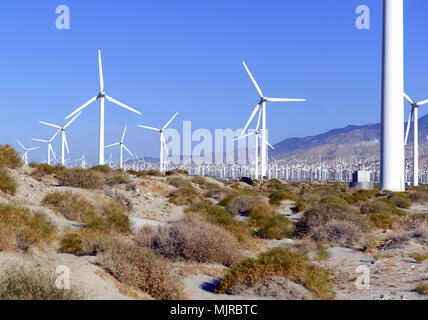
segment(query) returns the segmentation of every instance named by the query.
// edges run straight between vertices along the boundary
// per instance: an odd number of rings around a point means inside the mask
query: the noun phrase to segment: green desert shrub
[[[85,169],[79,168],[68,168],[60,171],[57,176],[58,182],[59,180],[60,185],[86,189],[97,189],[101,183],[100,178],[96,175],[94,170]]]
[[[394,214],[400,216],[405,216],[405,213],[395,205],[396,204],[389,199],[376,199],[363,204],[360,208],[360,212],[364,214],[371,213],[388,212],[386,213]]]
[[[412,203],[410,199],[405,194],[401,193],[393,193],[388,196],[388,199],[395,204],[398,208],[407,209],[411,207]]]
[[[80,195],[75,193],[69,192],[61,192],[58,191],[47,194],[42,201],[42,204],[52,209],[66,218],[66,219],[78,222],[85,223],[91,218],[97,215],[97,208],[92,204],[86,200]]]
[[[376,211],[378,212],[373,212],[368,214],[368,216],[373,225],[377,228],[385,229],[389,229],[391,230],[396,228],[400,221],[400,218],[397,216],[385,211]]]
[[[418,284],[415,289],[416,291],[417,292],[422,295],[428,295],[428,284],[422,282]]]
[[[55,283],[57,276],[54,274],[35,267],[27,267],[21,266],[19,267],[12,267],[0,275],[0,300],[81,300],[85,299],[85,295],[81,291],[81,290],[74,287],[67,289],[58,289]]]
[[[328,271],[322,268],[309,263],[305,255],[301,252],[291,248],[276,248],[261,254],[257,259],[253,258],[247,259],[230,269],[217,287],[216,292],[222,294],[226,294],[235,285],[240,284],[251,285],[258,281],[274,276],[285,277],[305,287],[317,295],[320,299],[330,299],[333,295]]]
[[[416,191],[409,194],[408,197],[412,202],[419,203],[428,203],[428,191],[424,190],[416,190]]]
[[[191,185],[189,186],[180,187],[175,190],[171,191],[170,196],[169,194],[170,200],[170,202],[178,206],[180,206],[191,205],[199,202],[203,200],[203,198],[201,194]]]
[[[36,212],[33,212],[25,208],[9,205],[0,205],[0,250],[12,251],[17,249],[26,250],[31,246],[38,246],[51,243],[56,237],[56,228],[52,225],[50,221],[46,220],[44,216]]]
[[[284,191],[273,191],[269,196],[269,202],[272,206],[273,205],[279,206],[283,200],[290,200],[296,202],[298,202],[299,198],[299,196],[297,193]]]
[[[325,197],[321,199],[320,204],[323,208],[324,207],[331,209],[336,209],[337,211],[341,211],[345,212],[350,210],[350,208],[349,203],[342,199],[337,197]]]
[[[181,177],[175,176],[176,177],[171,177],[167,180],[169,184],[177,188],[187,188],[192,187],[192,185],[190,181],[186,179]]]
[[[249,217],[249,221],[250,225],[256,227],[255,235],[260,238],[267,239],[282,239],[291,236],[294,230],[292,222],[287,218],[276,213],[274,209],[266,204],[262,203],[250,209]]]
[[[147,229],[142,229],[136,234],[137,243],[146,244],[156,253],[173,260],[180,260],[197,262],[202,263],[219,263],[228,266],[235,264],[242,258],[238,241],[231,233],[220,227],[207,222],[191,220],[187,218],[171,223],[171,225],[158,228],[157,232],[147,232]],[[149,240],[146,239],[149,235]]]
[[[12,146],[8,145],[0,145],[0,168],[6,168],[15,169],[22,166],[22,162],[20,157],[16,150]]]
[[[184,295],[182,286],[178,279],[171,275],[171,270],[166,260],[158,256],[149,249],[131,243],[123,240],[109,240],[100,244],[97,250],[96,262],[119,281],[129,286],[147,293],[156,299],[165,300],[174,300],[183,299]]]
[[[189,172],[185,170],[179,169],[175,169],[173,170],[167,171],[165,174],[165,176],[170,176],[176,174],[180,175],[189,176]]]
[[[102,208],[104,217],[110,229],[123,234],[129,234],[132,230],[130,221],[126,213],[126,208],[121,205],[117,202],[112,200],[105,204],[104,204]]]
[[[17,189],[17,185],[14,179],[9,173],[6,169],[0,169],[0,191],[13,196],[16,193]]]
[[[55,175],[59,173],[63,168],[58,166],[53,166],[46,164],[40,164],[32,163],[31,162],[30,167],[34,169],[31,174],[32,177],[36,179],[40,179],[48,175]]]

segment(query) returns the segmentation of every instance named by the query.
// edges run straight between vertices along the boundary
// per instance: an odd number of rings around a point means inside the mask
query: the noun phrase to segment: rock
[[[269,297],[278,299],[283,300],[314,300],[316,299],[315,295],[308,290],[302,286],[284,277],[271,277],[258,281],[252,285],[243,284],[239,284],[232,287],[228,292],[228,294],[235,295],[248,296],[252,296]]]

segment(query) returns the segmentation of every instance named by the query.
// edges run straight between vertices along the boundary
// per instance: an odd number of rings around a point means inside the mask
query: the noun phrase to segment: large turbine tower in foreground
[[[404,62],[403,45],[404,41],[403,24],[403,0],[384,0],[383,35],[383,65],[382,84],[381,147],[381,159],[380,186],[382,190],[399,191],[405,191],[404,166],[404,122],[404,101],[403,97],[404,85]]]

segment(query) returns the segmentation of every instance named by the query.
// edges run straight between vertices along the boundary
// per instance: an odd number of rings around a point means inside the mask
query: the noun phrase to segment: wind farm
[[[208,319],[213,314],[255,316],[270,318],[268,311],[282,312],[287,300],[341,300],[428,300],[428,138],[427,61],[422,31],[428,24],[423,15],[428,4],[419,0],[385,0],[363,5],[340,1],[327,5],[309,0],[251,2],[221,0],[211,3],[192,0],[178,4],[134,2],[132,11],[123,4],[96,1],[56,7],[56,21],[49,26],[15,4],[6,4],[11,15],[22,14],[26,19],[20,24],[5,16],[4,46],[9,50],[0,52],[3,91],[0,124],[0,300],[138,300],[142,307],[154,307],[159,317],[195,316]],[[241,303],[219,307],[222,300],[257,301],[248,314],[236,314]],[[31,4],[31,14],[45,18],[47,4]],[[177,300],[165,309],[151,303],[155,300]],[[263,23],[250,22],[262,12],[270,13]],[[205,308],[188,307],[197,299]]]

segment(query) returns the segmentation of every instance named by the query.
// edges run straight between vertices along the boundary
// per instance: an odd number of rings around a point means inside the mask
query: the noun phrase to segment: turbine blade
[[[267,140],[266,143],[272,150],[276,150],[275,149]]]
[[[65,118],[66,120],[68,119],[85,108],[90,104],[96,100],[97,100],[98,96],[94,97],[89,100],[84,104],[80,107],[74,111]]]
[[[279,98],[267,98],[268,101],[273,102],[304,102],[307,100],[305,99],[295,99]]]
[[[119,141],[118,143],[111,144],[104,147],[105,148],[107,148],[115,146],[120,145]]]
[[[169,156],[169,152],[164,138],[161,139],[164,149],[165,147],[166,155]]]
[[[57,131],[48,142],[52,142],[54,140],[61,130],[62,129],[58,129]]]
[[[410,130],[410,127],[411,121],[413,117],[414,112],[414,108],[412,106],[412,109],[410,113],[409,112],[409,116],[407,126],[405,140],[404,145],[408,144],[407,143]]]
[[[232,141],[235,141],[240,140],[245,138],[256,134],[256,132],[254,132],[247,134],[236,138]]]
[[[256,130],[258,131],[260,126],[261,117],[262,113],[261,110],[260,110],[257,122]]]
[[[127,145],[123,145],[124,149],[133,157],[134,156],[130,150],[125,146]]]
[[[122,144],[123,143],[125,136],[127,128],[127,126],[125,126],[121,140]]]
[[[165,125],[162,129],[162,131],[166,129],[169,125],[176,117],[179,113],[177,112]]]
[[[428,103],[428,98],[427,100],[423,100],[423,101],[417,103],[418,106],[420,106],[424,105]]]
[[[155,128],[141,125],[137,125],[137,127],[145,128],[151,130],[157,131],[159,132],[162,130]]]
[[[99,68],[100,84],[100,89],[102,93],[104,90],[104,83],[103,76],[102,63],[101,52],[99,49],[98,53],[99,59]]]
[[[138,111],[122,103],[111,97],[106,95],[105,97],[111,102],[115,104],[131,111],[139,115],[141,115],[141,112]]]
[[[261,97],[263,97],[263,94],[259,86],[253,76],[249,69],[244,61],[243,60],[243,64],[254,85],[260,96]]]
[[[23,145],[19,140],[16,140],[19,145],[25,150],[27,149],[23,146]]]
[[[61,128],[60,126],[49,123],[42,121],[38,121],[39,123],[52,127],[59,129],[61,129]]]
[[[80,116],[82,112],[80,111],[77,115],[64,126],[64,130],[65,129],[70,125]]]
[[[258,104],[253,111],[242,132],[241,137],[244,134],[247,129],[249,125],[253,119],[255,115],[259,109],[260,108],[260,104]]]
[[[404,92],[405,93],[403,93],[406,100],[407,100],[412,104],[414,104],[413,100]]]
[[[36,139],[30,139],[33,141],[41,142],[45,143],[49,143],[50,142],[46,140]]]
[[[39,149],[39,147],[36,147],[28,149],[25,151],[31,151]]]

